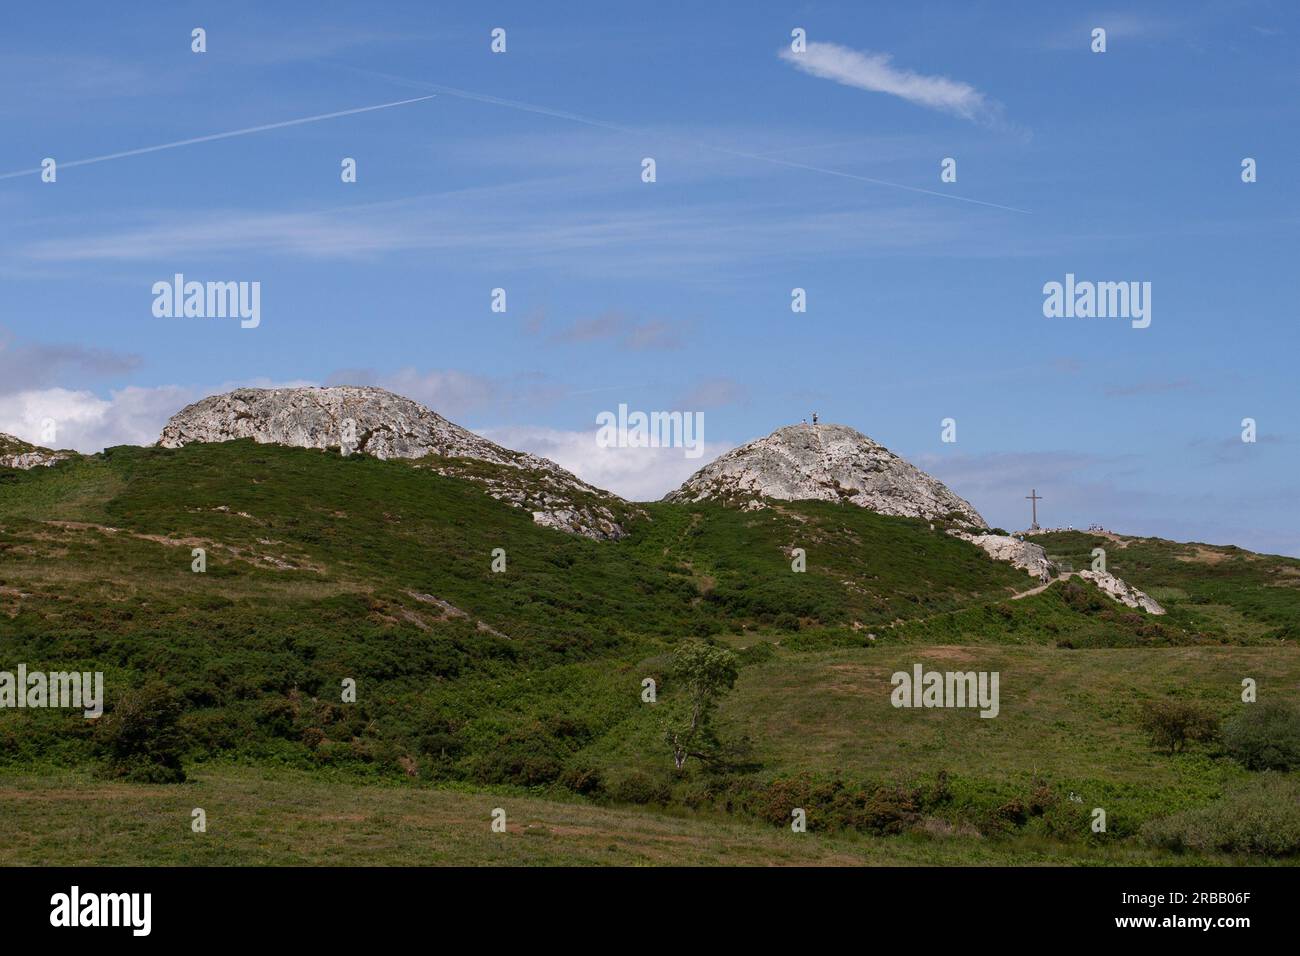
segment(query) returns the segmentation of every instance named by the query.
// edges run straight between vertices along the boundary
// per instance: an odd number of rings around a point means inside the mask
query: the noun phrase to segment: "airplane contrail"
[[[645,136],[651,135],[644,131],[605,122],[570,112],[539,106],[521,101],[486,95],[433,83],[408,79],[381,72],[346,66],[350,71],[383,79],[413,88],[432,90],[440,94],[552,117],[625,134]],[[779,166],[848,179],[1027,215],[1033,214],[1028,210],[952,193],[933,190],[864,176],[839,170],[781,159],[768,155],[741,151],[693,140],[690,145],[711,151]]]
[[[436,93],[415,98],[323,114],[186,139],[173,142],[134,149],[83,159],[57,162],[59,170],[145,154],[163,150],[315,122],[400,106],[435,98]],[[38,168],[0,174],[0,180],[20,177],[39,173],[43,170]]]

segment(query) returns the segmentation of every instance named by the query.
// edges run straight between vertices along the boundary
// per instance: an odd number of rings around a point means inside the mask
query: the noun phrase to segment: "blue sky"
[[[37,441],[44,417],[59,422],[59,444],[83,449],[154,440],[167,417],[189,401],[236,384],[381,383],[509,446],[547,453],[592,482],[633,497],[659,497],[701,464],[680,452],[595,448],[595,415],[626,402],[632,409],[704,411],[709,455],[810,415],[854,426],[947,482],[997,526],[1024,527],[1030,487],[1039,490],[1043,523],[1088,525],[1300,555],[1295,301],[1300,14],[1286,2],[1142,4],[1139,9],[1039,3],[565,4],[561,14],[534,4],[305,4],[207,3],[118,6],[79,2],[9,9],[0,39],[0,175],[151,146],[435,94],[420,102],[61,169],[54,184],[33,173],[0,179],[0,429]],[[223,319],[155,319],[151,286],[179,272],[191,279],[261,282],[262,323],[254,330]],[[1152,283],[1152,323],[1043,317],[1043,286],[1065,277]],[[806,29],[811,61],[786,56],[794,27]],[[358,182],[340,182],[341,158],[357,159]],[[940,182],[942,158],[957,159],[957,183]],[[807,289],[808,312],[791,313],[793,287]],[[1107,52],[1090,52],[1092,28],[1107,29]],[[191,53],[192,28],[207,30],[207,53]],[[1258,182],[1241,182],[1242,158],[1257,160]],[[489,311],[495,287],[507,289],[507,313]],[[1258,442],[1240,441],[1244,417],[1258,421]],[[957,442],[940,441],[943,418],[957,419]],[[656,159],[657,182],[641,182],[642,158]],[[506,53],[489,50],[494,27],[506,29]]]

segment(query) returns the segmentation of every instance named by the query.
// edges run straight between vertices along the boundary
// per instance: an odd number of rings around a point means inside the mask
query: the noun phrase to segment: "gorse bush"
[[[1282,701],[1269,701],[1249,704],[1224,723],[1222,733],[1224,747],[1231,756],[1250,770],[1288,770],[1300,768],[1300,710]]]
[[[776,778],[766,783],[740,778],[731,780],[729,788],[713,797],[729,810],[743,813],[777,826],[791,826],[795,809],[804,810],[808,831],[834,832],[852,830],[879,835],[899,834],[919,826],[928,814],[946,808],[951,799],[946,773],[940,772],[934,782],[919,784],[906,782],[858,783],[838,777],[825,778],[806,773]]]
[[[112,711],[102,717],[96,729],[96,740],[106,757],[110,775],[141,783],[171,783],[185,781],[182,758],[185,748],[184,737],[177,726],[182,712],[180,698],[170,687],[159,682],[154,682],[123,695]]]
[[[609,790],[609,797],[616,802],[642,805],[651,803],[666,804],[671,800],[672,794],[670,786],[665,781],[657,780],[639,771],[635,771],[619,779]]]

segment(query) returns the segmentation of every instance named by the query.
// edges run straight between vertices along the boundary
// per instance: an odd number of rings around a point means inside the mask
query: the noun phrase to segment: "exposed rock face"
[[[70,459],[76,455],[72,451],[56,451],[27,443],[5,433],[0,433],[0,468],[9,468],[25,470],[37,467],[48,467],[59,461]]]
[[[158,444],[173,449],[192,443],[219,442],[247,438],[260,442],[319,449],[341,448],[346,441],[350,450],[383,459],[429,459],[420,463],[440,473],[482,483],[489,495],[530,511],[538,524],[598,539],[617,539],[626,533],[622,522],[634,509],[618,497],[587,484],[548,459],[507,449],[456,425],[418,403],[376,387],[337,386],[325,388],[241,389],[204,399],[181,410],[167,422]],[[479,461],[503,467],[489,470],[473,467]]]
[[[1045,551],[1041,546],[1010,536],[987,534],[978,535],[956,532],[956,536],[968,541],[980,547],[996,560],[1007,562],[1044,582],[1050,582],[1057,568],[1048,558]]]
[[[1108,572],[1096,572],[1087,570],[1078,572],[1078,576],[1090,581],[1111,598],[1131,608],[1140,609],[1152,614],[1161,615],[1166,613],[1165,609],[1148,595]]]
[[[985,528],[988,524],[968,502],[953,493],[946,486],[851,427],[831,424],[783,426],[770,435],[734,449],[701,469],[664,500],[683,502],[719,499],[749,507],[762,507],[761,499],[838,501],[853,504],[884,515],[951,520],[966,527]]]

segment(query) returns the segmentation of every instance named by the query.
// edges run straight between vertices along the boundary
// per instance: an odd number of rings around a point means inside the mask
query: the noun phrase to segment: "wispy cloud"
[[[1189,379],[1179,379],[1170,381],[1154,381],[1107,388],[1105,392],[1106,397],[1116,398],[1121,397],[1130,397],[1202,390],[1203,386]]]
[[[1091,31],[1096,28],[1105,28],[1108,41],[1119,40],[1151,40],[1167,38],[1184,27],[1190,27],[1194,18],[1180,12],[1179,20],[1171,20],[1126,12],[1112,12],[1096,14],[1075,22],[1069,28],[1053,34],[1046,41],[1046,48],[1056,50],[1071,50],[1082,53],[1090,52]]]
[[[445,417],[453,418],[490,406],[500,398],[499,384],[487,377],[455,369],[418,370],[409,366],[390,373],[380,373],[372,369],[340,369],[327,376],[325,382],[326,386],[345,385],[359,386],[374,385],[420,402]]]
[[[1295,444],[1295,438],[1287,434],[1268,432],[1258,435],[1254,442],[1243,442],[1234,422],[1227,424],[1224,430],[1230,434],[1218,438],[1198,437],[1188,442],[1188,447],[1196,451],[1204,464],[1236,466],[1247,465],[1260,465],[1262,461],[1269,461],[1266,449],[1272,446],[1283,446]]]
[[[749,389],[743,384],[729,377],[717,377],[702,381],[692,386],[682,393],[675,401],[675,406],[688,410],[699,410],[723,407],[743,403],[749,399]]]
[[[576,344],[596,342],[611,343],[630,351],[667,350],[680,348],[682,344],[680,327],[678,323],[661,320],[641,321],[628,314],[618,310],[609,310],[596,317],[579,320],[547,336],[551,344]]]
[[[11,94],[7,99],[6,107],[39,105],[48,109],[53,104],[156,93],[161,88],[169,88],[175,84],[175,78],[163,72],[149,69],[139,63],[82,53],[75,55],[64,53],[33,54],[10,49],[0,55],[0,85]]]
[[[719,202],[683,202],[671,207],[639,208],[629,202],[583,203],[556,213],[554,193],[541,183],[532,187],[462,192],[300,212],[192,211],[182,221],[170,210],[138,213],[100,231],[68,230],[67,234],[7,245],[2,260],[44,269],[58,263],[152,261],[167,264],[182,256],[280,256],[314,260],[365,260],[400,252],[435,252],[478,269],[534,267],[583,274],[662,277],[665,271],[716,277],[720,268],[737,264],[853,257],[868,252],[975,255],[1007,254],[1004,244],[971,242],[976,226],[932,208],[861,208],[836,201],[834,208],[810,209],[806,204],[766,200],[739,209]]]
[[[927,75],[893,66],[891,54],[859,51],[832,42],[809,42],[803,54],[784,47],[780,52],[781,58],[801,71],[851,87],[895,96],[917,105],[958,116],[971,121],[989,124],[1000,122],[1002,107],[970,84],[939,75]]]
[[[966,203],[1025,214],[1026,210],[953,193],[912,186],[816,165],[791,161],[773,156],[697,140],[693,142],[695,148],[790,169],[928,195],[951,201]],[[500,98],[366,70],[354,70],[360,73],[389,80],[404,86],[435,91],[441,95],[446,95],[552,117],[618,133],[644,136],[645,132],[596,120],[573,113]],[[985,108],[988,113],[998,112],[1001,108],[993,101],[986,101]],[[1027,135],[1023,130],[1007,126],[1021,136]],[[952,84],[942,78],[920,78],[925,79],[939,79]],[[995,117],[989,116],[991,126]]]
[[[507,377],[496,378],[458,369],[421,369],[405,367],[384,372],[369,368],[342,368],[327,374],[324,383],[328,386],[338,385],[377,386],[419,402],[434,411],[462,425],[464,417],[502,416],[536,412],[559,401],[572,393],[572,388],[540,372],[511,374]]]
[[[104,379],[125,375],[136,370],[140,364],[139,356],[71,344],[34,344],[14,346],[10,335],[0,328],[0,394],[17,392],[54,385],[62,379],[71,378],[83,382],[89,379]]]

